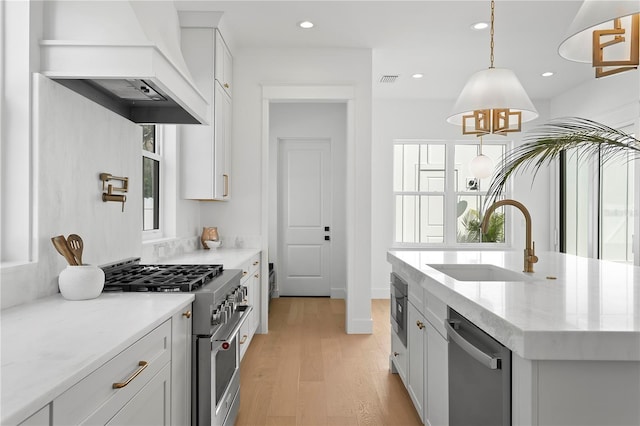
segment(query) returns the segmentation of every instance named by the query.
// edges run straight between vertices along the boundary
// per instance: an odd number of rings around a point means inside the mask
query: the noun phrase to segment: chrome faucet
[[[524,272],[534,272],[533,268],[533,264],[538,262],[538,258],[535,254],[535,244],[532,240],[532,234],[531,217],[529,212],[523,204],[517,201],[510,199],[506,199],[495,202],[488,208],[484,215],[481,227],[483,233],[485,233],[487,229],[490,217],[494,210],[505,205],[510,205],[519,209],[523,214],[525,218],[526,228],[526,240],[524,252]]]

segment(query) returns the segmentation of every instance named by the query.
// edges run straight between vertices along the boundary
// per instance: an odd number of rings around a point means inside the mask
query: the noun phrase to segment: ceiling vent
[[[383,83],[395,83],[395,82],[399,76],[397,75],[384,75],[380,78],[380,82]]]

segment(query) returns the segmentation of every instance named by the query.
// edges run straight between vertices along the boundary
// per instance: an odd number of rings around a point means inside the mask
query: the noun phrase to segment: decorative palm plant
[[[508,180],[512,175],[529,170],[533,171],[534,178],[541,167],[550,164],[559,157],[563,151],[572,150],[572,155],[577,155],[579,160],[590,158],[599,155],[603,164],[611,160],[620,158],[629,160],[640,159],[640,140],[626,133],[591,120],[577,117],[555,119],[527,132],[523,139],[525,143],[507,152],[495,171],[485,199],[485,207],[496,201],[502,192]]]

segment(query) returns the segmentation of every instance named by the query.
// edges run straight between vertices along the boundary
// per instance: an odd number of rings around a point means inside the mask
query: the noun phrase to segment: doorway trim
[[[370,324],[363,329],[361,322],[355,319],[349,301],[349,295],[355,294],[355,231],[356,227],[355,218],[355,197],[356,193],[355,182],[355,88],[350,85],[329,86],[321,85],[262,85],[262,92],[262,212],[262,227],[263,233],[262,248],[268,259],[269,237],[268,233],[269,227],[269,169],[270,162],[269,147],[269,106],[271,102],[283,101],[318,102],[346,102],[346,125],[347,129],[346,140],[346,251],[347,255],[346,276],[346,289],[345,304],[346,308],[345,327],[347,333],[371,333]],[[268,288],[262,287],[262,301],[268,297]],[[262,324],[268,324],[267,312],[262,312]]]

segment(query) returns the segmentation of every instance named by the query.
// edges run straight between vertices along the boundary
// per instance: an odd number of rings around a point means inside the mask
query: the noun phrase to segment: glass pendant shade
[[[469,166],[473,176],[479,179],[483,179],[488,177],[492,175],[494,169],[494,165],[492,160],[485,155],[481,154],[476,157],[472,159]]]
[[[516,75],[510,69],[490,68],[474,73],[467,82],[457,100],[450,116],[446,119],[449,123],[462,126],[464,117],[476,111],[483,110],[493,110],[508,109],[515,112],[520,111],[522,115],[522,122],[530,121],[538,117],[538,113]]]

